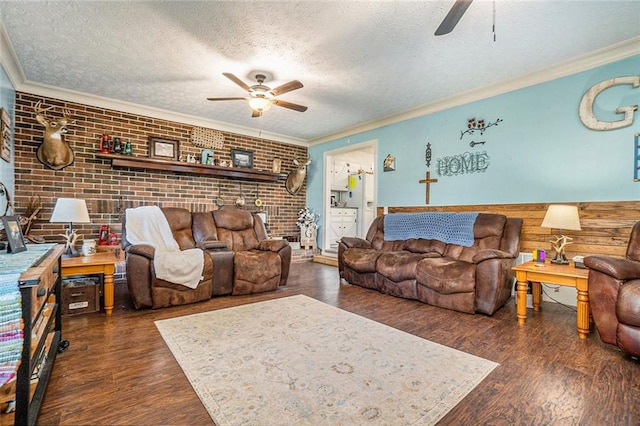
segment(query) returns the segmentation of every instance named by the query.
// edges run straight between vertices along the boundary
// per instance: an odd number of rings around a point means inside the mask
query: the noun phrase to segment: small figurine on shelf
[[[126,155],[132,156],[133,155],[133,151],[131,142],[130,141],[126,141],[124,147],[123,154]]]
[[[113,148],[113,152],[118,154],[122,153],[123,148],[122,146],[121,139],[116,137],[114,140]]]
[[[110,139],[108,134],[104,133],[101,137],[100,142],[100,152],[103,153],[109,153],[110,151]]]
[[[110,244],[109,243],[109,226],[107,225],[101,225],[99,235],[98,245],[102,246]]]

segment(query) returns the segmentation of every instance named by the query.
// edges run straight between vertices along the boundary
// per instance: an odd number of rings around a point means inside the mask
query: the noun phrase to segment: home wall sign
[[[477,173],[486,171],[490,164],[490,158],[486,152],[486,151],[472,153],[466,152],[461,154],[445,157],[438,159],[436,165],[438,176],[451,176],[461,174]]]
[[[430,167],[432,156],[431,144],[429,143],[428,142],[426,147],[425,154],[425,158],[426,166],[429,167]]]
[[[603,81],[591,87],[582,97],[579,107],[579,115],[582,122],[589,129],[602,131],[618,129],[632,125],[634,118],[634,112],[638,109],[638,105],[619,107],[614,111],[618,114],[624,114],[624,119],[613,121],[601,121],[596,118],[593,111],[593,105],[596,97],[605,90],[613,86],[629,84],[636,88],[640,87],[640,76],[624,76]]]

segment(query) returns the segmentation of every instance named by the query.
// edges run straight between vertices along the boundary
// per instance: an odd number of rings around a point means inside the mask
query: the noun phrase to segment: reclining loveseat
[[[275,290],[278,286],[287,284],[291,259],[291,248],[286,240],[268,240],[265,227],[259,216],[241,209],[225,209],[209,212],[192,213],[182,208],[161,208],[168,222],[172,233],[181,250],[199,248],[203,250],[204,264],[202,279],[195,289],[160,279],[156,277],[154,266],[155,247],[145,244],[131,245],[126,236],[126,215],[123,219],[122,247],[126,252],[126,276],[129,292],[136,308],[157,308],[197,302],[219,295],[241,295]]]
[[[469,246],[447,242],[432,238],[416,238],[394,239],[385,238],[385,222],[390,215],[379,216],[372,222],[365,239],[354,237],[342,237],[338,249],[338,264],[340,278],[351,284],[373,289],[394,296],[418,300],[431,305],[467,313],[482,313],[490,315],[505,304],[510,297],[515,275],[511,270],[519,251],[520,235],[523,219],[496,214],[478,213],[469,232]],[[432,213],[436,215],[455,215],[455,213]]]

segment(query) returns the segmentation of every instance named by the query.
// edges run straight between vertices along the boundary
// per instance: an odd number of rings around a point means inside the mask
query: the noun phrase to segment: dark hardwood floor
[[[124,282],[116,284],[116,305],[111,318],[102,313],[63,317],[63,337],[71,342],[69,351],[58,355],[39,420],[39,425],[205,425],[213,423],[154,325],[153,321],[297,294],[302,294],[441,344],[500,363],[488,377],[441,420],[440,424],[473,425],[640,425],[640,364],[613,348],[600,342],[594,331],[587,340],[579,340],[576,331],[576,313],[564,306],[543,302],[542,311],[535,314],[529,311],[526,325],[518,326],[513,298],[492,317],[463,314],[381,294],[373,291],[339,283],[336,267],[306,262],[293,264],[288,286],[272,293],[247,296],[223,297],[192,305],[165,309],[136,311],[132,308]],[[277,424],[277,419],[265,419],[264,425]]]

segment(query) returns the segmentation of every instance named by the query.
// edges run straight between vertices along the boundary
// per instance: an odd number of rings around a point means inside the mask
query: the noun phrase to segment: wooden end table
[[[532,281],[532,292],[533,310],[536,312],[540,310],[541,292],[541,282],[564,286],[575,287],[577,291],[577,331],[580,339],[586,339],[590,331],[590,319],[588,285],[588,269],[576,268],[572,262],[568,265],[561,265],[553,264],[548,261],[543,264],[531,261],[512,267],[516,274],[517,286],[517,319],[520,324],[525,324],[527,312],[526,304],[527,282]]]
[[[111,315],[114,307],[114,278],[115,266],[120,260],[114,253],[110,252],[100,252],[93,255],[65,258],[62,259],[62,277],[68,277],[95,274],[103,274],[104,296],[104,309],[107,315]]]

